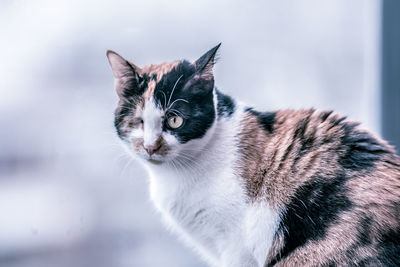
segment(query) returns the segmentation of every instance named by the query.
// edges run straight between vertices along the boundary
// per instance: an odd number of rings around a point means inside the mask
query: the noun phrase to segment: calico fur
[[[211,266],[400,266],[400,159],[386,142],[360,127],[355,123],[331,111],[299,110],[258,111],[243,104],[216,89],[214,83],[213,68],[219,44],[192,63],[186,60],[150,65],[140,68],[112,51],[107,52],[114,76],[119,103],[115,113],[115,126],[119,137],[138,160],[144,164],[150,176],[150,197],[169,228],[198,253]],[[184,122],[180,128],[172,129],[167,123],[169,116],[181,116]]]

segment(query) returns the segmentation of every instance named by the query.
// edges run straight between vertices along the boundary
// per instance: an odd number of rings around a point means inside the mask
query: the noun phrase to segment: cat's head
[[[192,64],[185,60],[165,63],[148,65],[141,68],[128,61],[113,51],[107,51],[107,56],[115,78],[115,88],[119,98],[118,106],[115,112],[115,119],[114,123],[119,137],[127,145],[128,149],[141,158],[155,164],[159,164],[173,160],[179,156],[186,157],[188,153],[192,155],[204,145],[216,118],[216,110],[214,98],[214,83],[213,68],[216,53],[220,44],[207,52]]]

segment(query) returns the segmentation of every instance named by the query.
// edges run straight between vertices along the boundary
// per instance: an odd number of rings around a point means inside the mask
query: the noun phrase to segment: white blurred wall
[[[0,6],[0,266],[20,267],[45,266],[204,266],[194,254],[164,230],[148,199],[146,176],[142,168],[128,158],[120,147],[112,126],[113,112],[117,99],[113,89],[113,79],[105,55],[106,49],[113,49],[138,65],[184,58],[193,60],[218,43],[222,42],[219,61],[216,67],[216,81],[219,89],[263,110],[285,108],[314,107],[324,109],[334,109],[356,120],[362,121],[364,126],[375,131],[379,128],[378,46],[380,0],[332,0],[230,1],[226,0],[180,1],[147,1],[3,0]]]

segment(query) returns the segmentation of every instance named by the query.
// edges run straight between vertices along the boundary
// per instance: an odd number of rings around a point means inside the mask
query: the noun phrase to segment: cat
[[[150,197],[168,227],[199,254],[211,266],[225,267],[298,266],[400,266],[400,160],[391,146],[351,121],[331,111],[319,111],[312,109],[261,112],[233,99],[215,88],[213,69],[219,44],[193,62],[184,60],[138,67],[111,50],[106,52],[115,80],[115,88],[120,100],[115,112],[115,127],[119,137],[133,156],[144,164],[150,177]]]

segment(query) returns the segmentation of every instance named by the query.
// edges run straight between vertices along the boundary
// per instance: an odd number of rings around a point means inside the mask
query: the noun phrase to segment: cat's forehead
[[[142,75],[146,75],[149,79],[147,86],[147,88],[143,95],[145,100],[149,100],[154,94],[155,87],[166,74],[171,72],[174,69],[180,64],[180,61],[173,61],[171,62],[166,62],[158,64],[151,64],[147,65],[142,68]]]
[[[180,87],[192,76],[195,71],[195,68],[193,64],[185,60],[168,62],[158,64],[152,64],[144,66],[141,70],[141,74],[146,78],[146,82],[145,89],[143,95],[144,100],[147,101],[153,98],[157,98],[155,101],[161,101],[158,98],[166,97],[166,95],[171,96],[171,100],[179,95]],[[171,89],[175,89],[173,95],[172,94]]]
[[[170,62],[165,62],[158,64],[150,64],[143,67],[142,68],[142,73],[149,76],[150,77],[157,82],[159,82],[164,75],[170,72],[175,68],[182,62],[180,61],[174,61]]]

